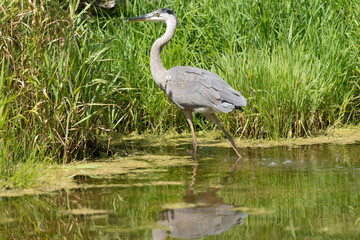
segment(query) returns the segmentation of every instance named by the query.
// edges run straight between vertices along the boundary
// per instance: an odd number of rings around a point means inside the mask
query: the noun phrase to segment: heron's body
[[[168,43],[175,33],[177,23],[177,19],[172,11],[168,9],[161,9],[154,12],[138,17],[126,21],[159,21],[166,22],[167,26],[165,34],[154,42],[150,55],[150,66],[152,74],[156,83],[171,99],[179,108],[183,110],[191,129],[194,142],[194,153],[196,152],[197,144],[194,129],[192,123],[192,112],[202,113],[212,121],[217,124],[219,128],[223,131],[229,140],[238,156],[241,156],[231,136],[223,128],[216,117],[215,113],[226,113],[236,109],[242,110],[241,107],[246,105],[246,100],[241,93],[235,90],[227,83],[216,74],[203,69],[185,66],[180,66],[174,67],[168,70],[164,68],[161,59],[161,51],[164,45]]]
[[[202,113],[226,113],[231,111],[236,108],[239,108],[244,105],[244,97],[238,92],[231,88],[231,86],[224,81],[217,75],[211,72],[197,68],[181,66],[172,68],[168,71],[167,80],[162,89],[180,109],[189,109],[195,112]]]

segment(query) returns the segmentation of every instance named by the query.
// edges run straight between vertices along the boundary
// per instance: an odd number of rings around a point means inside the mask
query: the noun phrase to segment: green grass
[[[162,59],[167,68],[180,65],[194,66],[216,72],[236,89],[242,91],[248,102],[245,113],[236,112],[219,116],[225,127],[236,137],[257,138],[287,138],[316,135],[321,130],[359,122],[360,83],[360,24],[360,4],[354,0],[304,1],[165,1],[133,1],[109,14],[96,9],[91,9],[77,1],[44,1],[31,5],[28,1],[12,0],[1,0],[0,23],[0,94],[0,138],[2,143],[0,165],[1,169],[8,163],[28,162],[33,151],[38,156],[60,162],[66,162],[74,158],[86,158],[92,155],[94,149],[88,148],[90,142],[102,135],[150,132],[157,134],[172,131],[189,131],[184,115],[153,82],[149,66],[149,54],[152,43],[164,32],[166,25],[161,23],[124,23],[123,19],[144,14],[163,7],[168,7],[175,10],[179,23],[175,37],[163,50]],[[215,127],[198,115],[195,120],[196,128],[207,131]]]

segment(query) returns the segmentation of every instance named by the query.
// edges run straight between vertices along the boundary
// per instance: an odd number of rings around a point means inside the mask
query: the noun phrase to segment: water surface
[[[143,171],[136,169],[130,174],[122,174],[103,177],[77,175],[75,179],[82,188],[58,191],[50,194],[16,197],[0,197],[0,239],[178,239],[355,239],[360,237],[360,144],[338,145],[329,144],[298,147],[279,147],[267,149],[256,148],[242,149],[244,156],[239,162],[230,148],[209,147],[200,149],[197,160],[190,158],[186,150],[192,146],[160,147],[147,148],[153,158],[163,158],[170,162],[172,157],[184,157],[187,163],[180,166],[170,166]],[[131,151],[144,151],[141,146],[133,145]]]

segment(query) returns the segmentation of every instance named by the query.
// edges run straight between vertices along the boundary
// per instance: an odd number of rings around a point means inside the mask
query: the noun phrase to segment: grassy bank
[[[0,179],[22,179],[24,175],[18,174],[24,163],[66,162],[73,158],[84,158],[92,155],[97,136],[138,132],[165,133],[169,131],[188,131],[188,126],[182,112],[177,109],[159,89],[152,79],[149,66],[149,54],[152,42],[164,32],[166,25],[159,23],[124,23],[121,19],[137,16],[165,6],[175,10],[179,23],[175,38],[163,50],[162,58],[165,66],[190,65],[216,72],[249,100],[245,113],[234,112],[220,117],[226,128],[238,138],[270,139],[299,137],[316,135],[321,130],[359,122],[360,64],[360,4],[356,0],[312,1],[201,1],[131,1],[127,8],[121,7],[110,14],[93,9],[76,1],[37,1],[3,0],[0,4],[0,95]],[[208,130],[214,128],[203,118],[197,115],[195,122],[198,130]],[[7,187],[23,186],[20,182]]]

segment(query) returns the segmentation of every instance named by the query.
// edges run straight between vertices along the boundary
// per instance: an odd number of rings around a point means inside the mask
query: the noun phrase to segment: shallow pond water
[[[319,145],[296,147],[278,147],[266,149],[257,148],[241,149],[245,156],[238,161],[230,148],[210,147],[200,149],[197,159],[192,159],[186,150],[192,146],[163,147],[159,146],[145,149],[145,152],[151,151],[151,157],[171,161],[171,157],[184,157],[186,163],[179,166],[167,166],[146,171],[140,167],[130,174],[115,174],[105,177],[75,175],[75,180],[81,187],[77,189],[63,190],[48,194],[17,197],[0,197],[0,239],[188,239],[359,239],[360,233],[360,144],[342,145],[325,144]],[[132,152],[137,151],[137,146],[130,146]]]

